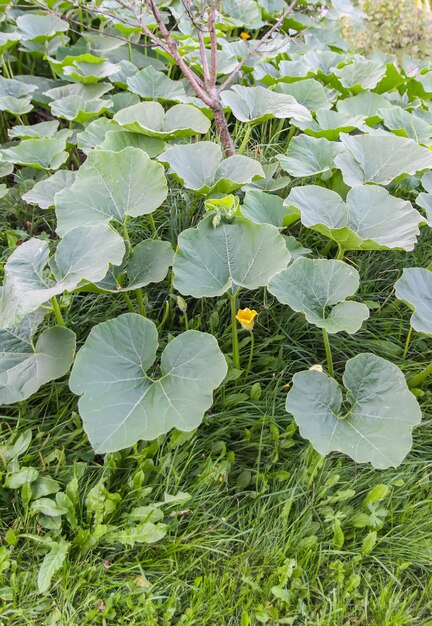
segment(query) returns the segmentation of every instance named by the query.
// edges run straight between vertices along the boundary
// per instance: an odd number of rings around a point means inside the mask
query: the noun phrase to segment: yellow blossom
[[[251,38],[251,35],[246,32],[245,33],[244,31],[240,33],[240,35],[241,39],[246,40],[247,40]]]
[[[237,313],[236,318],[240,323],[244,330],[252,330],[254,326],[254,319],[258,314],[256,310],[251,310],[248,308],[243,309],[239,309]]]

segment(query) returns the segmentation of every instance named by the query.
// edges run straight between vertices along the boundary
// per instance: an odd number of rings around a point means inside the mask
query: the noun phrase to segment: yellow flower
[[[244,330],[252,330],[254,326],[254,319],[258,314],[256,310],[251,310],[248,308],[243,309],[239,309],[237,313],[236,318],[240,323]]]
[[[240,33],[240,35],[241,39],[246,40],[247,40],[251,38],[251,35],[246,32],[245,33],[244,31]]]

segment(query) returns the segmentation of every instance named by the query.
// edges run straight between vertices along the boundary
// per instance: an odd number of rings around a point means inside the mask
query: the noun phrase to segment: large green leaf
[[[128,147],[134,147],[144,151],[150,158],[157,156],[165,149],[165,143],[160,139],[143,135],[138,133],[131,132],[127,130],[120,129],[118,130],[108,130],[102,142],[97,146],[97,149],[108,151],[118,152]]]
[[[51,176],[43,180],[36,183],[33,188],[22,196],[23,200],[31,204],[36,204],[42,209],[47,209],[54,206],[55,202],[55,194],[72,185],[76,177],[76,172],[67,170],[59,170]]]
[[[280,164],[281,168],[294,177],[301,177],[312,176],[335,168],[334,160],[337,155],[345,151],[344,146],[339,142],[330,141],[324,138],[317,138],[308,136],[303,134],[292,138],[286,154],[278,154],[276,157]]]
[[[101,145],[108,131],[114,130],[118,130],[119,126],[114,121],[104,117],[92,121],[88,124],[83,132],[77,134],[77,145],[79,149],[87,155],[96,147]]]
[[[129,147],[117,152],[94,150],[79,170],[75,181],[71,187],[57,194],[55,200],[57,219],[57,232],[62,236],[68,231],[80,225],[89,225],[106,224],[113,219],[123,223],[126,216],[137,216],[150,213],[157,209],[167,197],[167,184],[163,167],[159,164],[151,161],[147,154],[138,148]]]
[[[26,316],[52,297],[66,291],[72,291],[84,280],[95,283],[103,279],[107,272],[109,264],[119,265],[123,259],[125,248],[123,239],[107,225],[99,225],[95,227],[81,226],[69,231],[59,243],[54,256],[49,261],[49,247],[46,241],[35,238],[26,241],[12,253],[5,265],[5,278],[0,300],[0,328],[9,328],[14,326]]]
[[[3,160],[16,164],[47,170],[57,170],[67,159],[69,154],[65,151],[66,145],[65,141],[52,138],[44,138],[42,139],[30,139],[21,141],[15,146],[0,151]]]
[[[212,405],[212,392],[223,380],[227,371],[227,365],[215,338],[208,334],[196,331],[188,331],[174,338],[167,346],[161,355],[159,376],[148,369],[153,368],[158,346],[158,337],[155,323],[136,314],[128,313],[94,327],[77,356],[70,379],[71,391],[80,396],[79,409],[87,433],[94,449],[99,452],[115,451],[132,445],[141,439],[153,439],[175,427],[184,431],[191,431],[199,425],[205,412]]]
[[[404,376],[397,366],[373,354],[365,353],[357,356],[347,362],[343,380],[346,391],[345,403],[340,386],[325,373],[309,370],[294,375],[292,388],[288,394],[286,408],[295,418],[302,436],[309,440],[319,453],[325,455],[333,451],[345,453],[359,463],[371,462],[374,467],[380,469],[399,466],[412,447],[412,428],[421,421],[421,411],[416,399],[409,390]]]
[[[432,152],[426,148],[420,146],[411,139],[389,134],[352,136],[342,134],[341,139],[349,152],[335,157],[335,164],[341,169],[344,180],[348,185],[353,186],[368,182],[385,185],[404,174],[413,175],[417,172],[432,168]]]
[[[130,91],[137,94],[143,98],[152,100],[175,101],[181,100],[187,96],[182,82],[173,80],[167,77],[164,73],[149,66],[137,72],[132,76],[127,79],[127,85]]]
[[[385,75],[387,70],[386,65],[380,62],[360,58],[351,63],[339,68],[334,69],[334,74],[340,79],[342,86],[349,89],[355,93],[361,90],[372,89],[376,88]]]
[[[287,83],[281,82],[276,85],[274,89],[275,93],[282,93],[294,97],[297,102],[305,107],[309,110],[314,112],[320,109],[330,109],[332,105],[328,98],[325,90],[321,83],[314,79],[307,79],[291,83]]]
[[[227,194],[257,178],[263,178],[265,175],[261,165],[256,161],[246,156],[236,155],[223,160],[221,147],[215,143],[207,141],[202,141],[196,143],[174,146],[169,148],[159,156],[158,160],[170,166],[170,173],[174,174],[185,186],[199,194],[207,194],[211,192],[218,192]]]
[[[342,133],[350,132],[357,129],[366,130],[367,128],[364,123],[365,118],[360,115],[353,116],[331,110],[321,109],[316,112],[316,120],[306,121],[301,121],[293,120],[293,124],[302,130],[308,135],[316,137],[323,137],[333,141],[339,138]]]
[[[400,107],[385,108],[380,112],[385,126],[399,136],[411,138],[418,143],[425,145],[430,146],[432,142],[432,130],[431,125],[427,122]]]
[[[255,224],[245,218],[236,218],[230,223],[223,222],[215,229],[212,224],[212,216],[200,221],[197,228],[183,230],[178,239],[178,249],[174,257],[173,269],[174,275],[174,287],[184,295],[191,295],[197,298],[220,296],[229,290],[234,292],[240,287],[251,289],[266,286],[270,277],[288,265],[290,257],[283,238],[276,227],[268,224]]]
[[[190,105],[180,104],[175,105],[165,112],[162,106],[157,102],[143,102],[123,109],[114,115],[114,119],[119,125],[131,131],[158,138],[169,139],[180,137],[185,137],[194,134],[205,134],[209,129],[210,125],[210,121],[200,110],[195,107]]]
[[[280,197],[261,190],[250,189],[246,193],[243,203],[240,208],[242,214],[253,222],[260,224],[270,224],[280,229],[288,226],[292,223],[298,221],[298,214],[284,205],[283,201]]]
[[[432,271],[425,268],[405,268],[401,277],[395,284],[395,294],[398,299],[403,301],[414,311],[410,321],[411,325],[416,331],[432,335]]]
[[[234,87],[221,93],[221,98],[224,106],[229,107],[236,118],[242,122],[255,122],[262,121],[276,117],[281,119],[292,118],[301,121],[311,120],[312,116],[307,108],[297,102],[292,96],[273,92],[268,89],[259,86],[253,87],[248,87],[236,85]]]
[[[339,100],[337,104],[337,110],[341,113],[353,116],[358,115],[362,115],[370,125],[376,124],[382,119],[381,110],[387,108],[391,108],[393,105],[383,96],[374,92],[366,91],[345,99]]]
[[[18,80],[14,79],[10,79],[0,76],[0,97],[6,97],[8,96],[16,98],[20,98],[28,96],[31,97],[31,94],[38,88],[34,85],[26,84]]]
[[[269,292],[273,295],[283,304],[289,305],[294,311],[304,313],[307,321],[332,333],[343,331],[353,334],[359,330],[362,324],[369,316],[368,306],[358,302],[345,300],[349,297],[354,295],[359,286],[360,278],[358,272],[346,263],[336,260],[299,258],[294,263],[271,278],[268,285]]]
[[[69,23],[52,14],[37,14],[33,12],[17,16],[16,23],[20,32],[22,39],[42,42],[47,39],[53,37],[58,33],[65,33],[69,28]]]
[[[30,99],[22,98],[16,98],[12,96],[5,96],[0,98],[0,111],[5,111],[10,113],[16,116],[24,115],[30,112],[33,108]]]
[[[286,205],[298,210],[303,225],[313,229],[336,241],[346,250],[398,249],[413,250],[419,234],[419,224],[425,220],[412,206],[410,202],[394,197],[384,188],[372,185],[356,186],[348,192],[346,204],[336,192],[314,185],[293,188],[285,203]]]
[[[101,290],[117,292],[122,291],[128,291],[144,287],[151,283],[158,283],[164,279],[173,261],[173,250],[170,242],[159,240],[146,240],[133,247],[129,256],[120,267],[111,267],[106,277],[98,283],[97,288]]]
[[[32,338],[43,318],[43,313],[36,311],[25,318],[17,327],[0,331],[0,404],[10,404],[24,400],[30,397],[43,385],[66,374],[72,363],[75,351],[75,332],[62,327],[54,327],[44,330],[39,337],[35,345],[33,345]]]
[[[20,138],[24,139],[37,138],[48,138],[67,139],[73,132],[68,129],[64,129],[58,130],[59,124],[58,120],[53,120],[46,122],[42,122],[31,125],[17,125],[11,128],[8,133],[10,138]]]
[[[83,124],[107,112],[112,107],[112,101],[108,99],[97,99],[87,100],[83,97],[78,95],[71,95],[54,101],[51,105],[51,111],[56,117]]]

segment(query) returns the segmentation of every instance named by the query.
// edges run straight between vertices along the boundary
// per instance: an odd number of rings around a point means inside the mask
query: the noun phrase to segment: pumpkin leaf
[[[227,365],[215,338],[208,334],[196,331],[188,331],[174,338],[167,346],[161,355],[160,376],[150,378],[147,372],[154,364],[158,345],[156,324],[141,316],[129,312],[94,327],[77,355],[70,380],[71,391],[80,396],[79,409],[85,429],[95,450],[99,452],[115,451],[132,445],[142,439],[151,440],[175,427],[184,431],[191,431],[199,425],[205,412],[212,405],[212,392],[221,383],[227,372]]]
[[[320,454],[326,455],[335,450],[348,455],[359,464],[369,462],[377,469],[399,466],[412,447],[412,428],[421,421],[421,410],[415,397],[409,390],[404,375],[396,365],[371,353],[363,353],[347,361],[343,382],[345,390],[345,405],[341,389],[336,380],[321,372],[309,370],[294,374],[292,387],[287,397],[286,408],[295,418],[302,436],[309,440]]]
[[[69,231],[59,243],[54,256],[49,260],[49,244],[44,240],[33,238],[25,242],[12,253],[5,265],[5,278],[0,298],[0,328],[14,327],[29,313],[35,310],[52,297],[67,291],[73,291],[82,281],[97,282],[103,279],[107,272],[109,264],[119,265],[124,255],[125,247],[123,239],[107,225],[101,225],[94,227],[81,226]]]
[[[403,301],[414,311],[410,321],[411,325],[416,331],[432,335],[432,273],[429,269],[423,268],[405,268],[401,276],[395,284],[395,294],[397,299]]]
[[[113,219],[123,224],[126,216],[137,216],[150,213],[160,206],[167,196],[168,189],[163,167],[151,161],[147,154],[138,148],[129,147],[117,152],[94,150],[81,167],[72,186],[57,194],[55,200],[57,219],[57,232],[62,236],[70,230],[78,226],[93,226],[99,224],[107,224]]]
[[[202,141],[197,143],[182,145],[177,145],[169,148],[159,156],[158,160],[169,165],[169,172],[175,175],[178,180],[188,188],[199,194],[205,195],[214,192],[228,194],[245,184],[249,183],[257,178],[264,178],[265,175],[261,165],[256,161],[246,156],[236,155],[222,160],[222,150],[218,144],[207,141]]]
[[[280,303],[289,305],[295,312],[303,312],[308,322],[332,334],[343,331],[353,334],[359,330],[362,324],[369,316],[368,306],[354,301],[347,301],[346,298],[353,296],[359,287],[360,277],[356,270],[342,261],[322,259],[310,259],[302,257],[294,261],[288,268],[283,270],[271,278],[268,285],[268,291],[277,298]]]
[[[41,386],[66,374],[72,363],[75,352],[75,332],[59,326],[48,328],[41,333],[35,345],[33,345],[32,338],[44,316],[42,312],[38,311],[32,313],[27,317],[16,327],[0,331],[0,404],[10,404],[27,399],[37,391]]]
[[[210,125],[210,121],[200,110],[193,106],[182,104],[177,104],[170,108],[165,112],[162,106],[157,102],[143,102],[123,109],[114,115],[114,120],[121,126],[131,131],[153,137],[164,139],[169,139],[188,136],[194,134],[205,134],[209,129]]]
[[[234,292],[240,287],[252,289],[267,285],[269,278],[276,272],[286,267],[291,259],[283,238],[275,227],[268,224],[255,224],[243,217],[235,217],[231,223],[223,222],[214,229],[211,216],[201,221],[196,228],[187,229],[181,233],[178,239],[178,249],[174,257],[173,269],[174,275],[174,286],[180,293],[198,298],[220,296],[228,291]]]
[[[346,204],[336,192],[314,185],[293,188],[285,202],[286,205],[299,211],[301,221],[305,227],[311,228],[338,242],[346,250],[400,249],[413,250],[419,234],[419,224],[425,220],[412,206],[410,202],[394,197],[384,188],[372,185],[365,185],[352,188],[348,193]]]

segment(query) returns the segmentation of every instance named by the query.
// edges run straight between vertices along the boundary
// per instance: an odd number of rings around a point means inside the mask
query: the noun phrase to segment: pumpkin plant
[[[191,2],[165,0],[43,3],[36,1],[3,9],[8,28],[1,31],[0,114],[5,122],[0,146],[0,202],[6,211],[16,206],[36,217],[3,236],[4,275],[0,298],[0,403],[9,405],[27,400],[42,386],[70,373],[69,385],[91,445],[97,453],[114,452],[164,435],[174,428],[186,432],[196,429],[212,406],[216,389],[235,387],[238,376],[262,376],[252,352],[263,325],[278,320],[267,332],[275,334],[282,323],[289,338],[292,325],[304,325],[304,354],[315,336],[327,370],[315,363],[312,348],[307,370],[285,343],[278,358],[294,373],[288,394],[285,407],[302,434],[320,454],[339,452],[380,469],[399,465],[411,449],[413,428],[420,422],[419,387],[427,385],[432,371],[430,363],[418,374],[407,360],[412,333],[421,333],[427,346],[432,334],[430,267],[406,267],[378,305],[367,298],[361,267],[366,255],[403,255],[404,262],[431,228],[431,72],[386,58],[366,59],[348,52],[336,26],[339,16],[358,14],[351,2],[335,2],[324,16],[321,2],[266,0]],[[411,329],[393,363],[368,349],[349,359],[335,354],[333,335],[363,337],[387,307],[410,319]],[[75,320],[78,303],[109,303],[115,313],[82,331]],[[37,70],[30,75],[20,73],[31,62]]]

